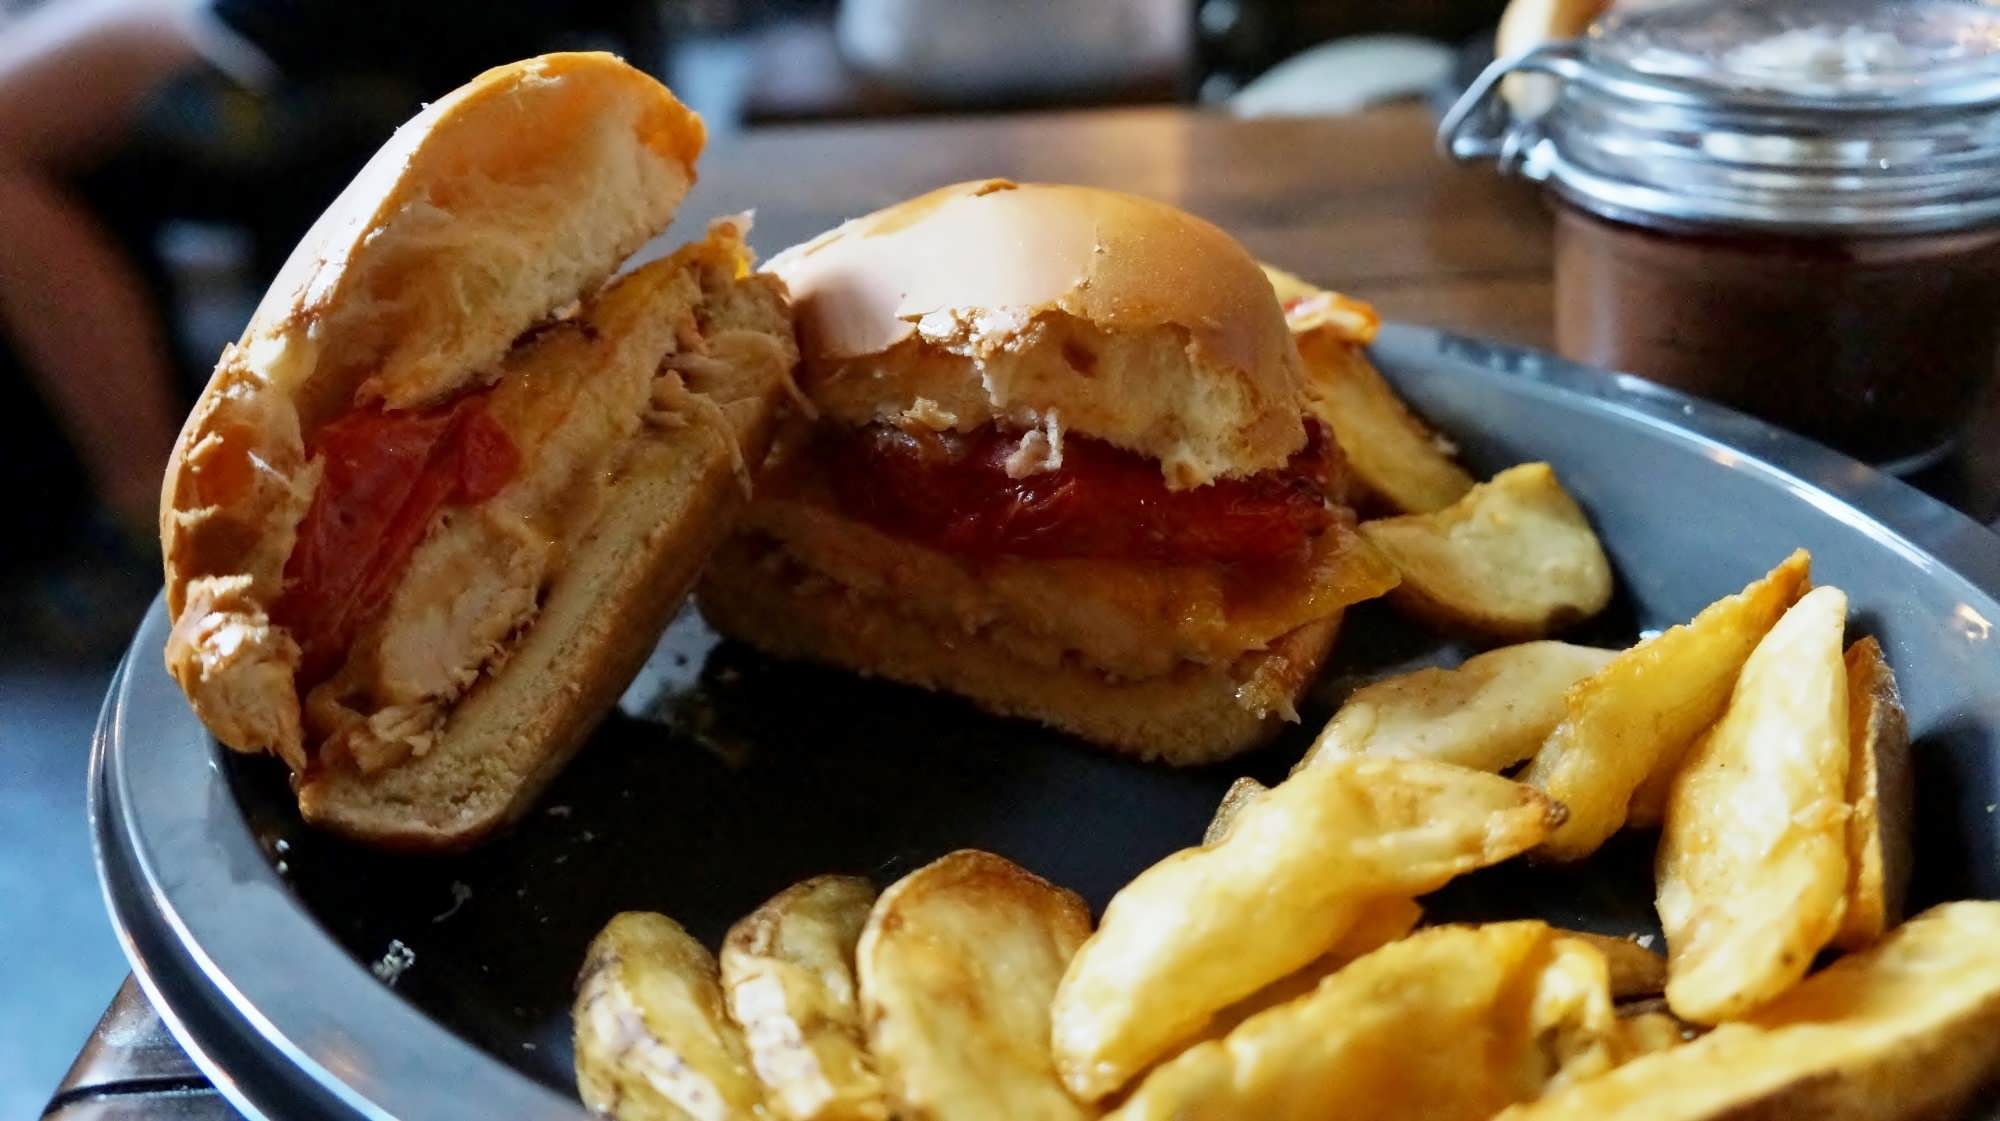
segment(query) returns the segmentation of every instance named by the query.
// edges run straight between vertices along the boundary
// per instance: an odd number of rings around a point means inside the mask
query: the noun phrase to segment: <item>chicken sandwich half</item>
[[[1272,285],[1245,250],[1219,229],[1159,202],[1104,190],[992,180],[950,186],[852,222],[776,257],[769,266],[791,289],[802,354],[801,386],[819,414],[782,432],[751,505],[709,568],[697,597],[717,629],[777,655],[817,660],[964,697],[991,711],[1035,719],[1128,754],[1184,764],[1216,760],[1260,743],[1288,717],[1333,644],[1345,607],[1390,589],[1397,575],[1355,532],[1341,452],[1305,403],[1300,361]]]

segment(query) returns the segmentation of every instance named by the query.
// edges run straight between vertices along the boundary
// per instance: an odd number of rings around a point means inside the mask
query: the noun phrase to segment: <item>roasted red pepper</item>
[[[1309,444],[1282,469],[1179,491],[1167,489],[1158,462],[1073,433],[1065,436],[1060,468],[1010,479],[1004,466],[1023,435],[988,427],[968,434],[907,432],[887,424],[846,430],[829,425],[819,454],[842,507],[852,516],[891,533],[959,554],[1133,559],[1173,563],[1269,564],[1299,560],[1338,516],[1343,465],[1336,446],[1318,424],[1309,422]]]
[[[285,589],[272,614],[302,646],[301,685],[316,683],[335,672],[357,633],[384,608],[410,558],[438,511],[446,506],[476,503],[497,494],[518,472],[520,455],[506,432],[484,409],[484,395],[474,395],[440,408],[419,412],[390,412],[372,407],[357,409],[323,426],[309,441],[308,455],[321,466],[321,475],[285,568]]]

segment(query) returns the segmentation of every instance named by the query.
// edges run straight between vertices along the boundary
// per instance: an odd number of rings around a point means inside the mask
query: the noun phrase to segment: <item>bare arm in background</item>
[[[133,531],[150,533],[157,517],[161,475],[180,421],[163,331],[139,273],[99,222],[66,187],[66,176],[91,165],[120,141],[142,99],[160,83],[201,61],[174,5],[160,0],[50,0],[0,27],[0,324],[86,466],[101,501]]]

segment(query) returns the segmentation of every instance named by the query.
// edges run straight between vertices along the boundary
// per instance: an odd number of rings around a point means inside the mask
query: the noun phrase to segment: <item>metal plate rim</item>
[[[1729,457],[1734,468],[1763,474],[1782,483],[1789,492],[1890,548],[1961,578],[1991,600],[2000,601],[2000,534],[1914,487],[1835,450],[1732,409],[1628,374],[1601,371],[1531,348],[1483,340],[1433,328],[1385,322],[1372,348],[1384,352],[1394,361],[1422,362],[1427,357],[1442,356],[1479,365],[1483,374],[1513,378],[1531,394],[1548,397],[1583,397],[1597,402],[1601,410],[1665,437]]]
[[[469,1121],[493,1117],[496,1092],[512,1103],[501,1110],[510,1117],[571,1121],[588,1116],[580,1107],[462,1040],[373,980],[296,901],[288,900],[283,926],[231,931],[222,945],[204,941],[158,858],[160,845],[136,816],[131,753],[138,746],[127,719],[140,678],[130,669],[163,648],[166,631],[163,602],[156,601],[112,685],[93,747],[90,786],[90,821],[100,882],[119,941],[136,976],[169,1028],[229,1102],[250,1118],[331,1118],[395,1121],[398,1117]],[[441,1057],[492,1089],[475,1099],[429,1085],[368,1078],[365,1069],[338,1075],[322,1049],[298,1038],[322,1009],[277,999],[272,991],[247,991],[232,971],[280,952],[297,956],[300,973],[354,975],[361,981],[345,990],[357,1013],[334,1027],[380,1026],[421,1041],[427,1055]],[[282,894],[288,891],[239,818],[223,839],[237,868],[250,870],[254,886]]]

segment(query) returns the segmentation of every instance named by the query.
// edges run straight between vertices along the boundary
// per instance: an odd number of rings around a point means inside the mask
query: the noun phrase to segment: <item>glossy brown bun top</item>
[[[1045,430],[1058,449],[1063,430],[1087,435],[1159,460],[1170,486],[1185,487],[1277,468],[1302,446],[1301,372],[1282,309],[1256,261],[1224,231],[1163,203],[1098,188],[989,180],[945,187],[848,223],[773,259],[769,266],[791,289],[798,319],[805,390],[834,419],[855,424],[886,420],[965,430],[996,421]]]
[[[701,120],[656,80],[607,53],[577,52],[545,55],[487,70],[402,125],[304,236],[262,299],[239,346],[270,362],[273,379],[305,397],[301,406],[346,409],[357,394],[397,409],[439,400],[494,364],[524,330],[602,282],[642,243],[667,225],[690,184],[706,136]]]

